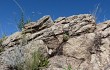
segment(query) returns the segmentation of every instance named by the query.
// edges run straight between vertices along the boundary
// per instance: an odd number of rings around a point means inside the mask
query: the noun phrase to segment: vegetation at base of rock
[[[3,51],[5,50],[1,47],[0,48],[0,53]]]
[[[64,70],[73,70],[72,69],[72,68],[70,64],[69,64],[67,69],[65,67]]]
[[[1,46],[3,41],[2,40],[1,38],[0,40],[0,46]]]
[[[6,38],[6,34],[3,34],[1,39],[0,40],[0,45],[1,47],[2,43]]]
[[[69,38],[70,37],[66,34],[63,34],[63,41],[66,42]]]
[[[64,31],[63,38],[63,42],[64,42],[68,41],[69,37],[69,35],[68,31]]]
[[[4,48],[2,47],[2,43],[6,38],[6,34],[3,34],[1,39],[0,40],[0,52],[4,51]]]
[[[25,62],[17,65],[16,68],[16,70],[40,70],[47,67],[49,63],[48,58],[45,57],[38,52],[34,52],[32,55],[32,57],[25,60]]]
[[[21,45],[23,46],[27,44],[28,42],[26,36],[26,34],[22,34],[21,41]]]

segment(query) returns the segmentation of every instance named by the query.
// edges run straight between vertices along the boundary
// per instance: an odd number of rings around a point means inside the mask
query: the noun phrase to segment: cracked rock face
[[[45,16],[40,19],[36,22],[30,22],[30,23],[25,25],[23,30],[21,32],[17,32],[11,35],[4,40],[1,45],[2,46],[4,47],[5,51],[1,52],[0,55],[0,70],[8,70],[8,66],[13,66],[18,64],[16,63],[22,63],[27,57],[30,58],[32,53],[39,50],[40,48],[40,50],[45,57],[49,57],[49,65],[48,67],[43,69],[44,70],[62,70],[67,69],[69,65],[71,66],[72,70],[110,70],[110,21],[106,21],[102,23],[98,24],[96,23],[94,18],[92,15],[88,14],[80,14],[82,15],[77,15],[66,17],[61,17],[54,21],[52,20],[50,16]],[[20,58],[19,59],[19,60],[16,59]]]

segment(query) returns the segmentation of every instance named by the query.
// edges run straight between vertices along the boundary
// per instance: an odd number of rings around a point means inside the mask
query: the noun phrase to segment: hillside
[[[48,15],[41,18],[35,22],[31,22],[25,25],[21,32],[17,32],[13,34],[8,37],[1,39],[0,46],[3,50],[0,54],[0,70],[20,70],[19,68],[20,64],[23,69],[24,67],[24,70],[32,70],[30,69],[28,68],[34,67],[36,68],[32,69],[33,70],[109,70],[110,68],[110,21],[106,21],[102,23],[98,24],[96,22],[95,17],[90,14],[81,14],[79,15],[75,15],[67,17],[59,17],[58,19],[54,20],[53,21],[49,15],[48,17]],[[32,65],[30,65],[33,61],[33,59],[31,59],[33,55],[33,53],[37,54],[39,53],[39,51],[43,58],[47,58],[42,61],[40,56],[38,56],[40,61],[34,60],[35,64],[31,66]],[[30,60],[30,64],[29,64],[27,63],[26,65],[26,60]],[[22,65],[24,63],[25,66]],[[27,64],[29,65],[28,67]]]

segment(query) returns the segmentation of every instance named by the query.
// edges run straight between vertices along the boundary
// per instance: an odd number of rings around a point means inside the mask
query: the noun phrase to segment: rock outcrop
[[[0,70],[8,70],[8,66],[12,65],[13,66],[19,64],[17,63],[22,63],[25,59],[30,57],[31,53],[40,49],[41,53],[46,57],[49,57],[49,66],[42,70],[64,70],[64,68],[68,68],[68,65],[71,65],[72,70],[110,70],[110,21],[106,21],[102,23],[98,24],[95,21],[95,17],[94,17],[90,14],[83,14],[79,15],[76,15],[68,17],[61,17],[53,21],[50,16],[45,16],[37,21],[38,22],[31,22],[28,24],[26,24],[21,32],[17,32],[11,35],[5,39],[2,43],[2,47],[4,47],[5,51],[1,52],[0,55]]]

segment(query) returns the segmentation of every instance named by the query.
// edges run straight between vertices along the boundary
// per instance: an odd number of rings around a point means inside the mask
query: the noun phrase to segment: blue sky
[[[53,18],[51,19],[55,19],[61,16],[68,16],[80,14],[89,14],[93,12],[95,9],[96,11],[96,9],[99,4],[99,8],[96,15],[97,17],[97,22],[101,22],[105,20],[110,19],[110,14],[109,16],[110,10],[110,0],[16,0],[22,8],[25,14],[25,19],[31,18],[34,22],[35,21],[45,15],[49,15]],[[17,31],[17,22],[19,21],[21,12],[21,11],[17,4],[13,1],[15,0],[0,0],[0,38],[4,32],[6,35],[10,35],[15,32]]]

